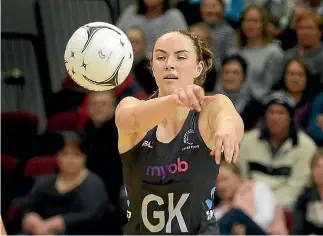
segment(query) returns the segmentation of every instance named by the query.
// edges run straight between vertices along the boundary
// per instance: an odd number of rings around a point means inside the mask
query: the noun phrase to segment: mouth
[[[176,80],[179,78],[177,76],[173,75],[168,75],[163,78],[166,80]]]

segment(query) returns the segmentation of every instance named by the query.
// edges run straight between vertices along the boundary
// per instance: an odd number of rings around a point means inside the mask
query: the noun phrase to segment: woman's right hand
[[[172,97],[173,97],[177,105],[184,107],[187,107],[191,109],[194,109],[199,112],[201,111],[201,107],[203,103],[207,101],[211,101],[214,99],[213,96],[205,96],[205,94],[204,90],[201,86],[195,85],[189,85],[182,88],[177,89],[172,93]]]

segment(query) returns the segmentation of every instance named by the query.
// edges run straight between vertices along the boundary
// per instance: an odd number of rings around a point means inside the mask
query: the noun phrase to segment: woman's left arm
[[[219,164],[221,160],[221,153],[224,152],[225,160],[229,163],[237,161],[239,152],[239,144],[244,134],[244,126],[242,118],[239,115],[230,99],[224,95],[218,94],[219,95],[214,95],[212,101],[208,103],[205,107],[208,121],[209,129],[212,135],[214,135],[214,144],[212,148],[211,155],[215,157],[217,164]]]

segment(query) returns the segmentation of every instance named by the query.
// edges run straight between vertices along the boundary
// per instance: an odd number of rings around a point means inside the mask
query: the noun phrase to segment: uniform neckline
[[[153,130],[153,140],[162,145],[169,145],[175,142],[181,135],[186,128],[190,125],[190,121],[193,114],[194,114],[194,110],[190,110],[186,118],[182,127],[178,133],[171,141],[166,143],[164,142],[159,141],[157,137],[157,131],[158,125],[155,126]]]

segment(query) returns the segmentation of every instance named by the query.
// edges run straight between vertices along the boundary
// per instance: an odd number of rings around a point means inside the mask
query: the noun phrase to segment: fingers
[[[194,109],[199,112],[201,111],[201,106],[199,101],[198,98],[194,92],[192,87],[189,86],[185,88],[185,90],[188,100],[188,104]]]
[[[231,163],[232,161],[233,154],[234,150],[234,147],[230,139],[229,138],[225,138],[223,142],[224,144],[224,151],[225,159],[227,163]]]
[[[214,101],[215,99],[215,97],[213,96],[204,96],[203,101],[204,103],[208,103]]]
[[[231,163],[235,163],[238,161],[239,153],[239,143],[234,140],[228,135],[224,135],[222,136],[216,136],[215,139],[215,146],[213,150],[211,151],[210,155],[214,156],[217,164],[220,164],[222,155],[222,153],[224,153],[224,157],[226,162],[230,164]]]
[[[211,155],[215,157],[215,160],[218,165],[220,164],[221,160],[221,150],[222,152],[221,148],[222,150],[223,141],[221,137],[219,137],[215,139],[215,146],[211,153]]]
[[[233,159],[233,163],[237,163],[239,155],[239,145],[240,144],[236,143],[234,145],[234,151],[233,155],[234,153]]]

